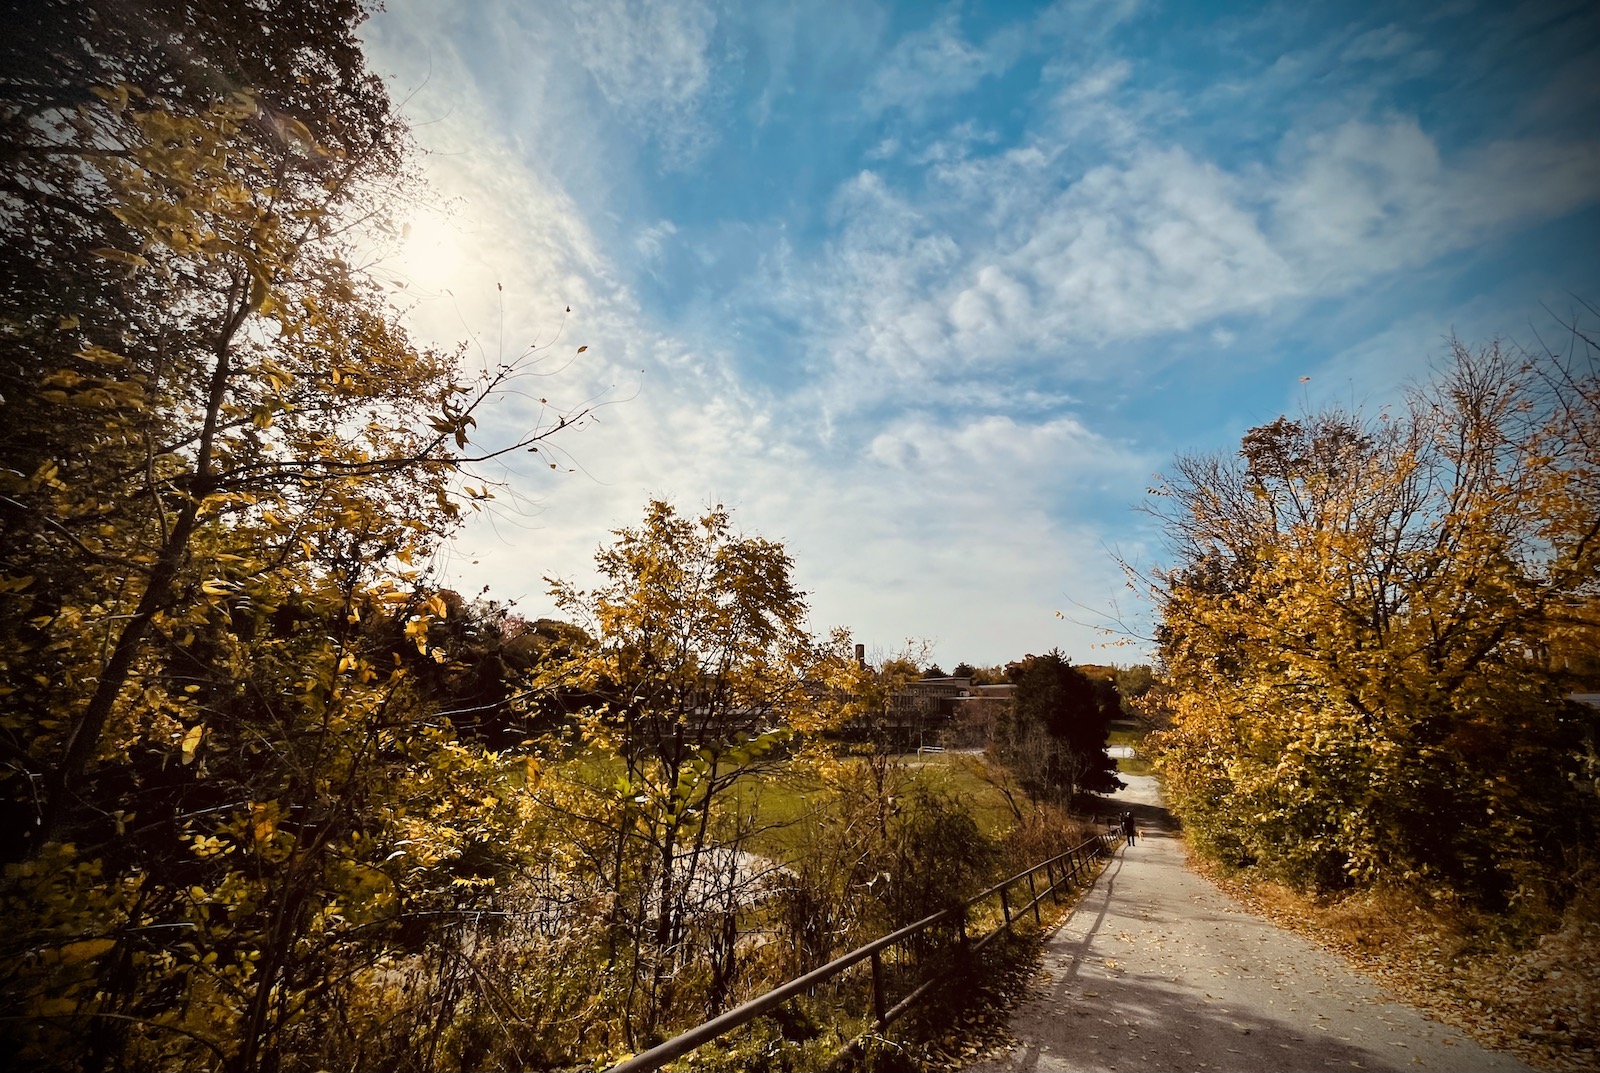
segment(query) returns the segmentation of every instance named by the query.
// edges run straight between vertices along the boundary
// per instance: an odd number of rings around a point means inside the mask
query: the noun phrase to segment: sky
[[[590,582],[594,551],[661,497],[690,515],[722,502],[743,531],[785,543],[818,632],[842,625],[877,654],[923,640],[940,666],[990,665],[1057,648],[1082,664],[1146,660],[1153,607],[1118,563],[1149,572],[1165,560],[1146,492],[1177,454],[1235,451],[1245,430],[1312,406],[1379,407],[1440,363],[1449,337],[1536,345],[1600,295],[1600,9],[1584,3],[926,3],[664,0],[393,0],[362,28],[370,66],[386,78],[415,132],[432,200],[414,211],[405,245],[383,265],[420,341],[467,344],[467,362],[498,364],[535,349],[528,376],[479,421],[482,443],[504,442],[553,407],[597,406],[596,420],[493,472],[496,497],[439,556],[444,583],[515,603],[527,618],[552,613],[547,576]]]

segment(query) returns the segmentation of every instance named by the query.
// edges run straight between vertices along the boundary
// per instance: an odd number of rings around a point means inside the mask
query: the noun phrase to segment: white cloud
[[[848,410],[891,396],[925,399],[953,382],[1043,360],[1070,361],[1074,351],[1207,326],[1226,316],[1259,314],[1312,296],[1328,296],[1477,244],[1510,229],[1559,217],[1600,198],[1600,144],[1508,139],[1446,155],[1412,117],[1354,121],[1291,136],[1270,166],[1227,169],[1148,133],[1074,176],[1066,144],[1049,131],[985,157],[946,153],[927,165],[922,183],[894,184],[878,172],[861,172],[841,189],[834,205],[840,236],[811,277],[810,308],[824,312],[817,340],[835,366],[830,404]],[[1115,86],[1123,76],[1112,71],[1101,82]]]
[[[969,493],[970,498],[1002,500],[1025,487],[1031,494],[1046,488],[1104,479],[1106,475],[1148,471],[1150,461],[1110,442],[1069,415],[1036,422],[1020,421],[1007,414],[965,416],[958,410],[956,416],[940,419],[922,413],[899,418],[871,441],[868,454],[880,463],[940,484],[965,484],[976,474],[983,474],[984,490]]]
[[[710,55],[717,18],[709,4],[692,0],[577,0],[572,5],[570,27],[576,54],[606,100],[631,122],[657,138],[675,166],[692,160],[715,135],[699,112],[712,90],[713,61]]]
[[[678,229],[672,221],[664,219],[639,231],[634,240],[635,249],[648,261],[654,261],[660,258],[667,241],[677,234]]]
[[[740,525],[789,544],[801,583],[814,592],[814,625],[846,624],[871,645],[891,648],[908,635],[928,636],[954,660],[997,661],[1056,644],[1082,653],[1095,638],[1055,618],[1069,592],[1080,597],[1112,585],[1094,530],[1053,521],[1038,499],[1101,446],[1070,418],[1029,425],[1018,417],[953,419],[947,431],[931,416],[889,426],[938,468],[914,474],[885,465],[869,451],[819,449],[809,400],[774,401],[736,374],[727,354],[653,324],[621,281],[611,259],[664,249],[677,225],[662,220],[622,235],[627,248],[609,252],[560,183],[517,150],[454,54],[435,48],[431,88],[415,104],[451,120],[422,128],[430,180],[457,207],[446,226],[422,231],[410,271],[439,295],[420,304],[411,318],[420,335],[446,341],[474,332],[489,358],[562,330],[557,365],[580,344],[590,348],[565,371],[524,385],[529,395],[572,404],[617,384],[609,399],[637,397],[601,411],[599,425],[565,437],[495,473],[511,485],[439,558],[443,578],[468,593],[489,585],[494,596],[519,600],[525,614],[549,612],[544,575],[590,578],[594,551],[612,528],[636,523],[649,496],[668,496],[687,512],[717,500],[735,507]],[[852,184],[853,226],[930,274],[947,273],[957,249],[947,240],[917,240],[918,214],[869,172]],[[980,385],[961,396],[975,408],[1001,402],[1050,412],[1068,401],[1057,395]],[[510,397],[483,424],[486,439],[524,428],[535,414],[529,397]],[[1006,288],[994,274],[983,277],[1002,309]],[[447,240],[461,252],[453,266],[437,254]]]
[[[1415,50],[1422,40],[1419,36],[1394,24],[1389,25],[1362,33],[1349,43],[1341,52],[1341,58],[1345,63],[1388,60]]]
[[[919,114],[931,101],[965,94],[986,78],[1002,72],[1015,58],[1025,41],[1019,28],[1010,28],[979,47],[963,37],[957,16],[950,13],[928,28],[908,35],[887,52],[864,94],[863,105],[871,114],[897,108]]]
[[[852,624],[869,643],[891,646],[907,634],[931,635],[944,662],[1001,660],[1058,643],[1082,656],[1092,636],[1054,616],[1075,601],[1105,607],[1121,583],[1100,543],[1114,530],[1073,514],[1088,499],[1134,497],[1157,460],[1099,431],[1094,409],[1073,400],[1092,362],[1133,378],[1153,349],[1130,343],[1196,328],[1219,349],[1251,336],[1252,316],[1359,286],[1590,202],[1599,188],[1597,146],[1522,139],[1444,153],[1414,119],[1353,110],[1300,117],[1292,135],[1248,164],[1222,156],[1172,121],[1186,104],[1154,95],[1133,65],[1095,43],[1071,42],[1044,17],[1023,33],[972,43],[949,16],[890,52],[866,92],[883,127],[860,138],[871,166],[838,185],[820,251],[801,227],[737,220],[773,242],[725,306],[737,315],[766,300],[802,332],[762,359],[800,367],[802,388],[769,388],[727,341],[640,308],[621,265],[644,269],[707,243],[693,218],[666,204],[629,219],[623,196],[608,200],[607,170],[650,140],[687,163],[716,135],[708,117],[720,109],[717,19],[704,4],[584,2],[568,18],[556,8],[498,8],[489,22],[509,38],[535,23],[550,63],[483,77],[483,58],[456,55],[432,5],[398,0],[381,58],[412,87],[434,72],[415,108],[444,120],[422,127],[431,178],[460,211],[419,230],[408,271],[432,295],[413,315],[423,332],[445,342],[471,330],[489,358],[561,332],[556,365],[590,346],[568,369],[527,385],[531,396],[575,403],[617,384],[598,426],[556,444],[557,473],[533,455],[507,474],[527,506],[469,528],[446,564],[466,590],[486,583],[539,609],[545,573],[583,576],[607,529],[636,522],[646,496],[669,495],[687,511],[716,499],[737,507],[741,525],[789,544],[802,584],[814,590],[816,625]],[[933,109],[1006,70],[1029,50],[1059,50],[1023,133],[961,117],[943,126],[925,123]],[[1407,336],[1337,358],[1364,377]],[[1327,45],[1377,56],[1411,46],[1393,35]],[[533,418],[530,399],[510,397],[495,419],[511,430]]]
[[[1079,346],[1096,346],[1189,327],[1229,313],[1260,309],[1296,291],[1295,275],[1263,232],[1246,182],[1179,149],[1146,150],[1123,162],[1096,167],[1062,189],[1052,190],[1040,181],[1049,168],[1046,153],[1023,151],[949,170],[932,199],[916,204],[873,173],[862,173],[841,193],[837,208],[845,227],[833,260],[821,273],[819,307],[833,312],[836,332],[827,339],[836,367],[837,404],[848,407],[907,390],[919,399],[959,373],[978,376],[1046,354],[1061,356]],[[964,226],[976,214],[1000,211],[1000,218],[973,237]]]
[[[813,616],[818,625],[847,624],[867,643],[889,649],[909,635],[931,640],[946,666],[958,661],[995,662],[1058,645],[1083,657],[1104,637],[1055,614],[1073,609],[1073,601],[1106,608],[1122,593],[1120,574],[1104,549],[1105,531],[1085,521],[1067,521],[1055,503],[1113,475],[1148,473],[1150,460],[1127,448],[1109,442],[1070,416],[1029,422],[1004,414],[971,413],[956,396],[947,415],[919,411],[893,418],[858,458],[824,468],[805,468],[779,476],[767,490],[745,501],[753,514],[769,512],[786,519],[782,532],[795,556],[801,582],[817,592]]]
[[[1497,141],[1447,159],[1412,117],[1375,124],[1356,120],[1306,138],[1289,173],[1272,192],[1272,217],[1280,245],[1316,288],[1343,287],[1388,271],[1422,265],[1449,251],[1469,247],[1509,227],[1533,224],[1560,217],[1600,197],[1600,142],[1560,144],[1544,140]]]

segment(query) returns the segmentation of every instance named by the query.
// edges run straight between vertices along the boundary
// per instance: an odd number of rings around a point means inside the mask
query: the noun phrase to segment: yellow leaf
[[[113,939],[89,939],[69,943],[60,949],[60,957],[63,964],[77,964],[102,955],[111,950],[117,944]]]
[[[31,575],[13,576],[0,578],[0,593],[23,592],[34,582],[35,576]]]
[[[187,765],[193,762],[197,750],[205,733],[205,724],[197,724],[187,732],[182,742],[182,764]]]
[[[126,358],[99,345],[91,345],[74,353],[74,356],[97,364],[112,366],[122,365],[126,363]]]
[[[149,263],[147,259],[140,255],[109,247],[101,247],[90,250],[94,256],[107,260],[126,265],[132,268],[146,267]]]
[[[114,111],[120,112],[127,108],[130,97],[128,84],[123,83],[112,87],[102,86],[90,86],[90,92],[96,96],[112,105]]]

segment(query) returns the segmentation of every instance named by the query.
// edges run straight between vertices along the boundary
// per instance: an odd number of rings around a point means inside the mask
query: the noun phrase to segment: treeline
[[[1386,887],[1423,902],[1511,914],[1528,928],[1545,928],[1593,880],[1600,802],[1596,795],[1596,709],[1571,697],[1600,690],[1600,386],[1594,341],[1575,326],[1563,350],[1532,352],[1497,343],[1475,350],[1457,342],[1432,380],[1409,391],[1404,404],[1372,415],[1332,408],[1249,430],[1236,453],[1181,457],[1157,494],[1174,565],[1155,579],[1161,615],[1158,637],[1170,727],[1161,737],[1166,789],[1196,844],[1226,862],[1320,892]]]
[[[1056,853],[1074,828],[1044,797],[1005,832],[980,829],[959,792],[923,778],[873,743],[842,751],[832,730],[883,712],[905,679],[895,665],[861,666],[846,636],[810,637],[784,548],[737,532],[721,507],[690,519],[659,502],[600,549],[598,588],[554,587],[562,619],[533,622],[438,588],[424,567],[464,514],[494,497],[473,466],[510,452],[540,460],[540,442],[582,424],[582,412],[539,411],[521,436],[484,443],[477,423],[540,355],[469,371],[460,354],[415,346],[381,287],[357,268],[418,195],[406,132],[361,56],[359,1],[177,2],[156,8],[83,1],[6,7],[1,91],[0,401],[0,913],[0,1043],[14,1068],[530,1068],[600,1060],[636,1048],[972,891],[999,870]],[[1039,793],[1083,774],[1057,766]]]

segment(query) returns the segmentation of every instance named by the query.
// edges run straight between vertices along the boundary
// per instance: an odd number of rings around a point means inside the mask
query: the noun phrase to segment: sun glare
[[[421,210],[403,226],[401,248],[393,263],[395,273],[405,288],[420,297],[449,291],[458,292],[472,274],[475,261],[470,245],[471,240],[459,219],[431,210]]]

